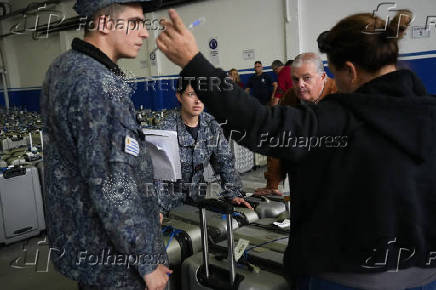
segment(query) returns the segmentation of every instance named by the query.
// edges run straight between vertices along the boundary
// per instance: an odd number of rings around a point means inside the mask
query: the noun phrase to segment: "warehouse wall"
[[[179,7],[178,11],[182,16],[186,24],[189,24],[203,16],[206,20],[204,24],[194,29],[193,31],[200,49],[209,59],[209,39],[216,38],[218,42],[219,59],[220,61],[219,66],[227,70],[233,67],[241,69],[252,68],[254,64],[254,60],[243,60],[243,49],[255,49],[255,59],[260,59],[265,63],[270,64],[275,58],[284,58],[283,5],[283,0],[277,0],[267,1],[263,0],[213,0],[205,2],[195,3],[188,6]],[[165,58],[162,59],[161,75],[176,74],[180,70],[176,67]],[[159,11],[155,16],[167,16],[166,11]]]
[[[251,75],[254,60],[260,59],[267,67],[275,59],[285,59],[303,51],[317,51],[316,40],[319,33],[330,28],[340,19],[349,14],[360,12],[372,12],[380,2],[375,0],[363,1],[333,0],[328,2],[316,0],[208,0],[176,7],[187,25],[202,17],[206,19],[205,23],[193,30],[201,51],[211,60],[209,44],[210,39],[215,38],[218,42],[218,66],[227,70],[234,67],[241,71],[243,81]],[[15,105],[24,105],[33,110],[38,110],[38,97],[45,72],[53,59],[70,47],[73,38],[82,35],[81,31],[52,33],[48,38],[33,40],[30,34],[10,36],[0,41],[0,45],[6,58],[11,99]],[[136,60],[120,60],[120,65],[139,86],[133,98],[136,107],[142,105],[149,108],[158,109],[177,105],[172,91],[158,91],[154,83],[146,82],[145,78],[150,76],[165,82],[179,73],[179,68],[169,62],[161,53],[157,51],[156,62],[150,61],[150,53],[155,46],[156,31],[151,31],[150,36]],[[432,71],[436,62],[436,28],[432,26],[430,38],[412,39],[410,30],[401,44],[401,52],[404,65],[414,69],[424,81],[431,93],[436,94],[436,77]],[[412,26],[424,26],[427,15],[436,15],[436,7],[433,0],[421,0],[412,2],[408,0],[397,0],[397,8],[411,8],[417,16]],[[74,0],[57,5],[56,9],[61,11],[68,17],[76,15],[72,9]],[[36,0],[11,0],[13,10],[25,7]],[[17,17],[1,23],[2,34],[22,18]],[[243,49],[254,49],[255,59],[243,60]],[[166,15],[166,11],[159,11],[145,16],[150,19],[156,19]],[[378,14],[386,16],[393,13],[388,11],[389,6],[382,6]],[[0,104],[4,101],[0,97]]]
[[[234,67],[242,71],[242,80],[248,80],[248,74],[252,73],[255,60],[262,60],[267,71],[272,61],[276,59],[285,59],[285,45],[283,11],[283,0],[277,0],[267,1],[263,0],[210,0],[202,2],[189,4],[177,8],[178,13],[182,16],[186,26],[198,19],[203,18],[207,21],[193,30],[195,36],[201,52],[212,61],[213,59],[210,55],[209,40],[216,39],[218,43],[218,67],[228,70]],[[177,105],[173,90],[165,91],[152,90],[148,89],[146,94],[137,93],[133,97],[135,104],[141,104],[150,107],[150,103],[145,100],[153,101],[154,107],[171,107]],[[168,77],[175,76],[180,72],[180,68],[171,63],[162,53],[157,52],[157,62],[150,70],[150,75],[160,77],[161,82],[166,82]],[[254,49],[255,56],[250,60],[244,60],[242,51],[246,49]],[[155,40],[157,33],[151,34],[147,42],[150,52],[155,46]],[[167,11],[159,11],[146,17],[153,19],[167,16]],[[150,58],[147,54],[147,65],[151,67]],[[145,88],[150,88],[153,84],[146,84]]]
[[[391,18],[395,15],[395,9],[400,9],[408,8],[414,12],[415,18],[411,25],[424,27],[426,24],[427,16],[433,16],[436,20],[436,6],[434,0],[426,0],[412,1],[408,0],[386,1],[373,0],[363,1],[333,0],[321,4],[319,0],[303,0],[301,5],[302,33],[302,51],[317,51],[316,39],[320,32],[330,29],[339,20],[348,15],[356,13],[372,13],[373,10],[377,10],[379,4],[385,2],[396,2],[396,8],[389,4],[380,6],[376,14],[384,19]],[[401,66],[409,68],[416,72],[423,81],[430,93],[436,94],[436,75],[433,70],[436,66],[436,28],[434,24],[430,30],[430,37],[416,39],[412,38],[412,29],[409,29],[407,33],[400,42],[400,54]],[[326,59],[324,54],[323,58]]]
[[[202,16],[207,22],[194,30],[200,49],[207,54],[209,40],[212,36],[218,40],[218,48],[220,63],[220,67],[227,69],[234,67],[241,69],[253,68],[254,60],[243,60],[242,49],[255,49],[255,59],[259,59],[268,65],[276,58],[284,59],[284,38],[282,9],[283,11],[283,0],[237,0],[209,0],[207,1],[179,6],[178,10],[187,24]],[[38,104],[33,99],[38,93],[36,88],[41,86],[45,72],[53,59],[66,50],[74,37],[80,36],[82,32],[63,32],[52,34],[46,39],[33,40],[30,34],[13,36],[6,38],[2,41],[2,47],[8,59],[9,83],[11,98],[19,105],[25,104],[27,98],[32,98],[27,102]],[[156,67],[151,64],[149,53],[155,46],[155,35],[151,32],[150,38],[142,49],[138,58],[134,60],[122,60],[119,64],[128,74],[132,78],[139,82],[139,88],[134,98],[135,104],[158,109],[164,106],[176,106],[172,93],[167,93],[149,96],[154,92],[144,92],[144,77],[157,76],[163,77],[174,75],[179,72],[179,68],[171,64],[159,51],[157,56],[158,60]],[[68,17],[74,16],[72,8],[74,0],[57,5],[56,9],[62,11]],[[35,0],[13,0],[13,10],[25,7]],[[2,23],[3,30],[7,30],[12,24],[21,19],[17,17]],[[166,15],[166,11],[160,11],[146,16],[150,18],[159,18]],[[162,98],[172,99],[169,104],[162,102]]]
[[[304,0],[301,7],[303,30],[303,50],[317,50],[316,39],[321,31],[329,30],[337,21],[351,14],[358,13],[372,13],[380,3],[387,2],[395,2],[397,8],[391,10],[408,8],[413,11],[416,17],[411,26],[425,26],[426,17],[430,15],[436,15],[436,6],[434,0],[420,0],[416,1],[406,0],[387,1],[373,0],[364,1],[332,0],[327,3],[320,4],[320,0]],[[414,52],[436,50],[436,30],[434,27],[430,38],[412,39],[410,30],[401,42],[400,46],[402,54]],[[381,5],[376,14],[385,20],[388,15],[392,18],[396,12],[387,10],[394,5]]]

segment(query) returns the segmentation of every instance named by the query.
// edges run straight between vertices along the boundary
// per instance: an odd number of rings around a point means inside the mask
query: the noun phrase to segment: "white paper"
[[[286,228],[290,227],[290,220],[288,219],[284,219],[286,220],[282,220],[284,221],[280,223],[281,222],[274,222],[273,224],[281,228]]]
[[[248,246],[249,245],[249,241],[244,239],[240,238],[237,244],[237,245],[234,250],[235,251],[234,256],[235,254],[235,260],[237,263],[242,256],[245,250]]]
[[[146,143],[152,159],[153,171],[154,179],[169,181],[173,181],[174,182],[181,178],[181,165],[177,132],[173,131],[161,130],[143,129],[143,133],[145,134]]]

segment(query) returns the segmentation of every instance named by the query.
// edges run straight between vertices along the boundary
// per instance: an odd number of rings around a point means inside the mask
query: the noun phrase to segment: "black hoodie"
[[[215,68],[199,53],[182,71],[182,77],[204,77],[199,87],[195,82],[193,87],[211,114],[221,121],[227,120],[228,127],[241,132],[243,138],[238,142],[254,151],[283,159],[296,169],[296,175],[293,181],[291,229],[290,242],[285,257],[285,270],[289,275],[331,272],[377,272],[414,266],[423,267],[436,267],[436,154],[436,98],[427,95],[423,85],[413,72],[404,70],[396,71],[370,81],[353,93],[331,95],[317,105],[302,105],[294,108],[277,106],[272,108],[261,105],[237,86],[230,86],[223,71]]]

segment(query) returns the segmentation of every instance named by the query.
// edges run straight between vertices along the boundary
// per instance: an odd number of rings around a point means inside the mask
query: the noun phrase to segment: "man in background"
[[[273,79],[267,74],[263,72],[263,66],[261,61],[255,61],[255,74],[250,77],[245,90],[257,99],[258,99],[261,104],[265,105],[270,104],[277,89],[277,82],[273,81]]]
[[[283,65],[282,61],[278,60],[274,60],[272,63],[271,67],[273,71],[277,76],[278,80],[278,86],[274,96],[271,103],[272,106],[277,105],[282,97],[287,91],[288,90],[293,87],[293,85],[291,77],[291,67],[287,65]]]
[[[295,106],[299,104],[311,103],[316,104],[328,95],[337,92],[335,81],[327,76],[324,70],[324,66],[322,60],[318,54],[314,53],[304,53],[297,56],[292,64],[291,71],[292,80],[293,84],[293,88],[289,89],[282,97],[280,101],[280,105]],[[255,193],[258,195],[265,195],[270,194],[283,195],[278,189],[278,185],[286,178],[286,170],[282,165],[281,159],[271,158],[272,162],[268,162],[267,169],[264,175],[267,180],[267,184],[265,188],[258,188]],[[289,181],[292,185],[292,180]]]
[[[274,60],[271,65],[273,72],[277,75],[278,81],[278,86],[276,91],[271,101],[271,106],[274,106],[278,104],[283,96],[288,90],[292,88],[293,85],[291,77],[291,69],[290,65],[283,65],[282,61],[278,60]],[[267,159],[267,167],[269,170],[265,173],[265,177],[271,175],[269,171],[279,166],[280,160],[276,158],[268,156]],[[278,187],[278,184],[274,187]],[[277,189],[278,192],[278,188]]]

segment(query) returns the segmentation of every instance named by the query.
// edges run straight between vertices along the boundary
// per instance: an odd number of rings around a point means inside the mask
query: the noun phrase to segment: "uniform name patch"
[[[140,151],[138,142],[134,139],[129,137],[130,136],[126,136],[125,139],[125,152],[136,157],[138,156]]]

